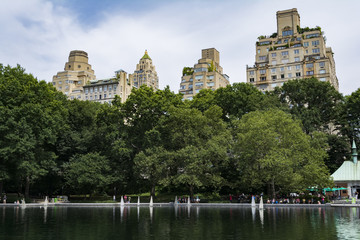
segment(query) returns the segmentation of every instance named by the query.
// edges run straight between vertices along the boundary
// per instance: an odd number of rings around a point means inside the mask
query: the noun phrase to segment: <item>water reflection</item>
[[[69,235],[74,239],[114,239],[118,238],[143,239],[240,239],[248,238],[255,239],[289,239],[289,235],[295,237],[292,239],[360,239],[360,210],[356,208],[279,208],[269,207],[263,210],[247,207],[205,207],[194,204],[190,207],[186,205],[159,207],[137,206],[136,204],[132,207],[128,206],[118,207],[100,207],[96,208],[84,207],[80,208],[72,207],[50,206],[41,208],[28,206],[27,208],[17,207],[0,207],[0,239],[19,239],[16,234],[24,235],[21,239],[43,239],[50,236],[66,239]]]

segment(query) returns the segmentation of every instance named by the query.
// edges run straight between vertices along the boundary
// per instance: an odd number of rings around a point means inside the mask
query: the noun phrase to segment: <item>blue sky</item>
[[[193,66],[201,56],[201,49],[214,47],[220,51],[220,63],[225,73],[229,75],[231,83],[246,81],[246,65],[253,65],[255,60],[255,43],[259,35],[269,35],[276,31],[276,11],[293,8],[297,8],[301,18],[301,26],[321,26],[327,38],[327,45],[333,49],[341,92],[346,95],[360,88],[360,81],[352,74],[359,66],[359,50],[355,44],[360,37],[358,12],[360,1],[354,0],[337,1],[333,0],[302,0],[274,0],[270,1],[262,0],[253,1],[231,0],[222,1],[158,0],[123,0],[119,1],[105,0],[100,1],[89,0],[2,0],[0,11],[0,63],[14,66],[18,63],[40,79],[51,81],[53,75],[62,70],[71,50],[83,50],[89,53],[89,61],[99,79],[113,76],[115,70],[122,69],[131,74],[146,48],[152,58],[159,76],[160,88],[170,85],[171,90],[178,92],[182,68],[186,66]]]

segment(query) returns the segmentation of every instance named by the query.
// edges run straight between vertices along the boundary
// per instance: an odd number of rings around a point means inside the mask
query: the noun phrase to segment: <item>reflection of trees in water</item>
[[[265,208],[261,213],[258,208],[242,207],[201,207],[194,204],[190,207],[186,206],[168,207],[122,207],[77,208],[71,207],[49,207],[45,209],[29,207],[24,209],[10,207],[0,208],[0,235],[9,236],[22,235],[25,239],[53,238],[92,239],[114,239],[118,238],[145,239],[188,239],[291,239],[360,239],[360,234],[357,228],[360,222],[360,210],[355,208]]]

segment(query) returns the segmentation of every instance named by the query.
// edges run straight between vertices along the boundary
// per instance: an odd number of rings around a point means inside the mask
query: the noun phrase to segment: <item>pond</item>
[[[208,207],[192,205],[191,207],[184,206],[174,207],[169,206],[163,207],[122,207],[118,206],[106,207],[68,207],[64,206],[40,207],[0,207],[0,239],[74,239],[78,240],[101,239],[253,239],[360,239],[360,208],[347,208],[313,207],[309,208],[285,207],[273,207],[260,210],[249,207]]]

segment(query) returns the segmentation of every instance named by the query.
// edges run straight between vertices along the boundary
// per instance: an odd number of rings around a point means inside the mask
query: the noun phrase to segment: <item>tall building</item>
[[[64,71],[59,72],[54,76],[52,82],[58,91],[60,91],[67,95],[69,99],[81,99],[83,91],[83,87],[87,82],[96,78],[94,71],[88,63],[88,54],[83,51],[75,50],[70,52],[68,60],[65,64]]]
[[[262,91],[271,91],[277,86],[282,86],[283,83],[291,79],[315,77],[321,81],[327,81],[337,90],[339,89],[338,80],[336,76],[335,65],[332,49],[326,46],[326,39],[320,27],[311,28],[307,27],[303,28],[300,27],[300,17],[296,8],[277,12],[277,31],[269,36],[259,36],[256,45],[255,65],[252,67],[247,67],[247,82],[255,85]]]
[[[145,50],[145,54],[144,55],[136,66],[136,69],[133,74],[129,74],[129,78],[133,86],[133,87],[138,88],[142,85],[148,85],[146,86],[151,87],[155,90],[159,90],[159,79],[151,58],[149,56],[147,50]]]
[[[191,100],[195,94],[196,94],[202,89],[210,89],[214,90],[219,88],[224,87],[229,84],[229,77],[225,74],[223,74],[223,70],[220,64],[220,56],[219,52],[214,48],[207,49],[202,49],[202,58],[198,60],[198,64],[195,64],[193,68],[189,67],[185,67],[183,70],[183,75],[181,79],[180,89],[179,92],[184,94],[183,99]]]
[[[84,91],[81,99],[91,101],[103,103],[107,103],[111,104],[115,97],[115,95],[120,96],[122,103],[125,102],[129,95],[130,95],[132,86],[127,78],[127,74],[124,70],[115,71],[115,77],[107,79],[90,80],[87,84],[83,86]]]

